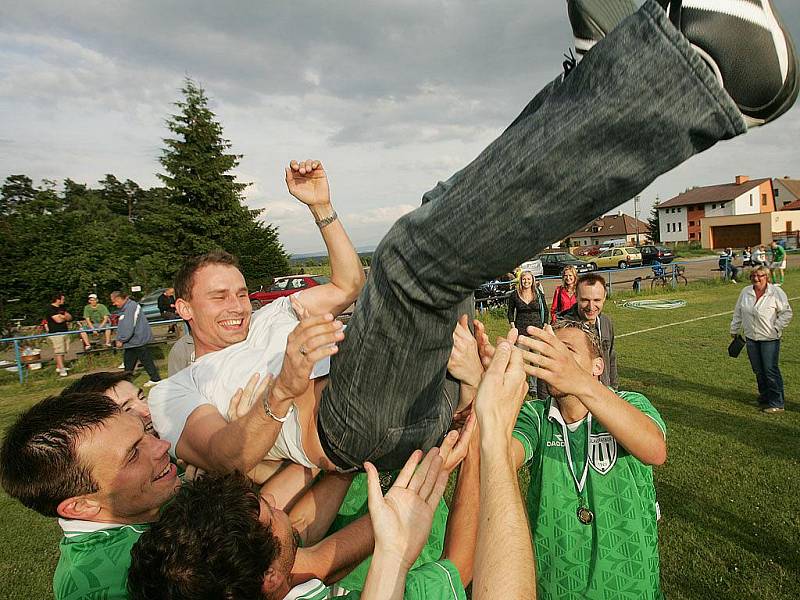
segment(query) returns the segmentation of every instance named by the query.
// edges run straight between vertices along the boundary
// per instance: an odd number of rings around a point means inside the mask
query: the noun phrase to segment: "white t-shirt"
[[[195,409],[204,404],[214,405],[222,415],[226,416],[232,397],[238,388],[244,387],[251,376],[258,371],[262,378],[269,374],[278,375],[282,366],[288,335],[299,323],[288,297],[283,297],[253,313],[247,338],[243,341],[221,350],[204,355],[186,368],[157,384],[151,391],[148,398],[153,424],[160,437],[171,442],[170,452],[174,455],[175,448],[189,416]],[[327,375],[330,368],[330,361],[326,358],[315,365],[311,375],[311,379]],[[292,424],[293,431],[280,432],[288,441],[297,439],[299,423],[296,419],[290,419],[286,425]]]

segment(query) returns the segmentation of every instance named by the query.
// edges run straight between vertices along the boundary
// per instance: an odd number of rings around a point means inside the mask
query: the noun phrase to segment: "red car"
[[[250,293],[249,296],[253,310],[257,310],[263,306],[268,304],[281,297],[290,295],[303,289],[329,283],[330,279],[328,277],[319,275],[296,275],[276,278],[273,283],[268,289],[264,290],[263,287],[258,291]]]

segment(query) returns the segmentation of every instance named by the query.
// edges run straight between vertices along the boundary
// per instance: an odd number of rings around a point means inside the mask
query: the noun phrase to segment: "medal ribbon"
[[[571,452],[569,440],[569,432],[562,415],[560,422],[565,444],[565,451],[571,476],[574,482],[579,496],[582,494],[587,479],[589,464],[590,441],[591,429],[591,421],[592,417],[591,413],[587,413],[587,437],[585,463],[581,476],[579,480],[576,474]]]

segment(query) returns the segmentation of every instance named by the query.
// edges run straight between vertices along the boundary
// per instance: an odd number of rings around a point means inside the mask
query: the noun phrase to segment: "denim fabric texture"
[[[577,228],[635,196],[660,175],[719,142],[745,132],[741,114],[706,66],[653,0],[648,2],[595,46],[566,78],[559,76],[530,102],[516,120],[469,165],[426,194],[423,206],[399,219],[377,248],[370,273],[338,353],[333,357],[329,383],[322,396],[318,420],[338,461],[356,466],[369,459],[380,469],[399,469],[413,450],[438,445],[450,423],[455,402],[441,399],[458,307],[483,282],[508,271]]]
[[[760,406],[767,407],[784,408],[784,386],[782,376],[779,367],[780,339],[761,341],[747,339],[747,353],[752,369],[756,376],[759,395],[758,400]]]

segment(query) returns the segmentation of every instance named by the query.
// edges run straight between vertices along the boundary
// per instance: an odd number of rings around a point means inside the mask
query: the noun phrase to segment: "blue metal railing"
[[[27,340],[31,340],[59,336],[79,335],[110,330],[116,330],[118,326],[107,326],[91,329],[81,329],[64,332],[39,334],[1,338],[0,343],[13,343],[16,365],[20,384],[24,383],[28,370],[24,368],[25,364],[22,360],[21,343]],[[188,333],[188,328],[182,319],[170,319],[150,322],[150,326],[157,325],[167,325],[175,323],[183,323],[185,332]]]

